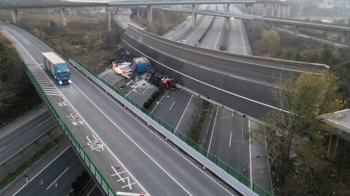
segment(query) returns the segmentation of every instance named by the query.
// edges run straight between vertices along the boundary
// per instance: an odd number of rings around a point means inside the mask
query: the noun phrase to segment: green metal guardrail
[[[72,133],[62,119],[48,98],[39,84],[36,80],[32,73],[27,66],[23,63],[25,67],[25,70],[28,76],[39,93],[42,97],[42,98],[46,103],[48,107],[51,111],[54,117],[55,117],[62,129],[70,140],[79,153],[81,157],[85,162],[88,167],[89,167],[91,172],[104,190],[107,195],[117,196],[116,192],[113,189],[102,174],[91,160],[91,159],[87,154],[84,149],[76,139]]]
[[[252,190],[256,193],[261,196],[271,196],[271,194],[253,182],[251,188],[251,183],[249,179],[242,174],[237,171],[215,156],[208,152],[203,148],[199,145],[194,142],[183,134],[179,132],[175,132],[175,135],[184,142],[190,146],[198,152],[207,158],[240,182]],[[101,78],[95,73],[78,61],[71,56],[67,54],[68,57],[73,60],[89,73],[102,82],[115,92],[126,100],[145,114],[152,118],[155,121],[166,129],[173,134],[174,134],[175,129],[143,107],[128,97],[122,92],[112,86]],[[81,148],[78,142],[79,147]]]

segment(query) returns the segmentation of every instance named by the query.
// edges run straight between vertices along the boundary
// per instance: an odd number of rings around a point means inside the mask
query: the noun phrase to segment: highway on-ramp
[[[57,94],[49,96],[50,100],[54,103],[56,110],[60,113],[62,118],[72,131],[77,140],[86,148],[85,150],[111,185],[117,191],[127,191],[131,193],[139,193],[142,188],[147,194],[154,195],[166,195],[170,194],[185,195],[231,195],[236,194],[234,190],[219,180],[212,177],[206,172],[202,170],[201,166],[192,160],[182,155],[182,153],[161,138],[126,110],[93,84],[83,75],[70,66],[73,83],[70,85],[58,86],[54,80],[53,82],[57,89]],[[19,42],[19,45],[24,46],[30,57],[36,63],[40,65],[42,61],[40,52],[46,52],[51,50],[46,46],[35,38],[19,28],[7,24],[4,29],[9,37],[14,41]],[[98,151],[90,146],[92,140],[98,141],[104,146]],[[123,173],[118,176],[115,167],[119,160]],[[61,107],[57,106],[61,102],[66,102],[67,106]],[[37,77],[42,76],[39,71],[44,67],[40,67],[35,76]],[[79,115],[79,120],[73,117],[75,112]],[[124,180],[123,184],[121,179],[129,179],[131,182]],[[65,96],[63,101],[60,96]],[[52,76],[46,76],[52,80]]]

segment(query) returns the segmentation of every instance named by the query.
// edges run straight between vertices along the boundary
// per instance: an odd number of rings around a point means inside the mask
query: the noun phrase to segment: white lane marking
[[[245,46],[244,39],[243,35],[242,26],[240,22],[242,21],[240,19],[239,23],[241,34],[243,43],[243,47],[244,53],[246,56]]]
[[[153,112],[158,106],[159,105],[160,105],[161,102],[169,91],[166,91],[166,92],[163,96],[159,101],[159,104],[156,104],[156,106],[152,109],[151,113],[153,113]]]
[[[231,142],[232,136],[232,132],[230,132],[229,145],[230,148],[231,146]]]
[[[175,100],[169,109],[169,112],[171,110],[175,103]]]
[[[137,180],[127,169],[125,166],[123,168],[127,171],[130,176],[137,182],[144,191],[146,193],[148,192]],[[122,163],[110,149],[106,144],[105,146],[107,149],[112,155],[121,165],[121,166],[123,165]],[[37,63],[36,61],[24,47],[21,43],[20,43],[13,37],[22,47],[27,53],[31,59]],[[99,138],[100,138],[87,122],[85,120],[85,123],[94,134]],[[81,116],[74,107],[68,100],[69,99],[65,99],[68,103],[73,109],[75,111],[76,111],[79,116]],[[30,34],[27,34],[33,37],[38,41],[48,48],[49,48],[50,51],[52,51],[51,49],[35,37]],[[84,78],[92,84],[90,80],[87,80],[84,75],[82,73],[78,72],[81,76],[84,76],[83,78]],[[24,185],[20,190],[15,193],[15,194],[21,190],[21,189],[25,187]],[[62,92],[58,89],[58,90],[60,93]],[[101,139],[99,140],[104,143]],[[40,66],[39,68],[42,70],[42,69]],[[26,33],[28,32],[23,31]],[[85,93],[84,96],[86,97]],[[122,108],[121,106],[118,107]],[[141,123],[139,120],[138,123],[139,121],[141,125]],[[135,117],[134,119],[136,119]]]
[[[177,132],[178,126],[179,126],[181,121],[182,121],[182,119],[190,103],[192,98],[193,98],[193,94],[192,94],[190,99],[181,117],[175,129],[174,133],[175,135],[176,130]]]
[[[141,82],[138,84],[128,93],[125,95],[127,96],[137,88],[142,82]]]
[[[149,89],[148,85],[146,88],[142,93],[143,94]]]
[[[217,107],[217,109],[214,121],[213,125],[212,132],[209,144],[208,149],[208,153],[210,153],[210,149],[213,136],[213,135],[215,128],[217,118],[219,109],[219,107]]]
[[[90,196],[90,195],[92,192],[96,187],[96,185],[94,185],[90,192],[86,195],[89,196]],[[117,193],[117,195],[118,195],[118,194]]]
[[[248,123],[249,137],[249,154],[250,160],[249,158],[250,164],[250,185],[251,189],[253,187],[252,185],[253,181],[252,176],[252,160],[251,153],[252,155],[251,150],[251,144],[250,129],[250,119],[248,119]]]
[[[48,186],[46,190],[48,190],[56,181],[57,183],[57,181],[69,168],[69,167],[63,171],[52,183]]]
[[[64,150],[55,158],[47,165],[41,170],[32,178],[30,179],[28,183],[24,184],[18,191],[13,194],[13,196],[17,194],[19,192],[26,186],[34,179],[37,177],[35,176],[37,176],[51,164],[60,156],[69,148],[71,147],[70,145]]]
[[[283,110],[279,108],[251,99],[237,94],[231,92],[220,88],[206,83],[202,81],[185,74],[172,68],[167,66],[152,58],[143,53],[131,45],[123,39],[122,39],[127,45],[144,56],[165,67],[179,74],[184,76],[197,82],[205,85],[212,88],[216,89],[225,93],[228,94],[235,96],[239,98],[244,99],[251,102],[270,108],[280,111],[287,112],[285,113],[290,113],[289,111]]]
[[[215,49],[217,49],[217,44],[219,40],[221,33],[221,32],[223,28],[222,29],[223,22],[222,21],[224,20],[221,20],[221,25],[219,26],[221,26],[219,34],[218,33],[219,37],[218,35],[217,38],[214,48]],[[220,21],[219,20],[219,22],[220,22]]]
[[[76,88],[85,98],[91,102],[91,104],[95,106],[110,122],[116,127],[137,147],[153,162],[167,175],[180,187],[189,195],[193,195],[188,191],[174,178],[159,164],[142,148],[129,136],[127,135],[125,131],[124,131],[111,119],[89,98],[73,83],[72,83]],[[95,133],[100,139],[102,142],[101,137],[100,137]],[[108,148],[106,144],[105,146]],[[120,108],[122,107],[120,106],[119,106]],[[104,144],[106,143],[104,142],[103,142]],[[140,124],[142,124],[141,122]]]
[[[0,151],[6,148],[4,147],[0,149]]]
[[[120,196],[138,196],[141,194],[139,193],[122,192],[117,192],[117,195]],[[147,194],[143,194],[146,196],[147,196]]]
[[[47,121],[50,120],[51,117],[49,117],[49,118],[45,120],[36,126],[37,127],[38,127]]]
[[[125,183],[124,180],[125,179],[120,176],[120,172],[119,174],[113,166],[111,166],[112,170],[114,170],[115,174],[110,175],[112,176],[112,177],[116,175],[117,175],[122,182]]]

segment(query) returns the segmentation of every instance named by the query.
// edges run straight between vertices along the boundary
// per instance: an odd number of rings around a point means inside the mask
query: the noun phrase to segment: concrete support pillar
[[[152,7],[151,6],[147,6],[147,13],[148,21],[152,22],[153,21],[152,18],[153,20]]]
[[[249,5],[247,4],[245,4],[245,13],[248,14],[249,14]]]
[[[264,4],[263,11],[263,16],[265,16],[266,18],[267,10],[267,4]]]
[[[275,4],[271,4],[271,11],[272,9],[271,17],[273,18],[274,17],[275,9]]]
[[[12,15],[13,23],[16,24],[19,19],[18,16],[18,11],[16,10],[12,10]]]
[[[106,7],[107,15],[108,27],[108,31],[112,32],[111,31],[111,9],[108,7]]]
[[[224,18],[226,19],[225,22],[225,26],[226,30],[229,30],[230,26],[229,22],[230,20],[230,18]]]
[[[287,9],[287,14],[286,18],[289,18],[290,16],[291,4],[288,4]]]
[[[61,12],[62,24],[64,26],[66,26],[66,19],[64,13],[64,8],[61,8]]]
[[[69,15],[71,16],[75,16],[75,8],[69,8]]]
[[[137,14],[137,18],[141,17],[140,16],[139,10],[138,9],[136,10]]]
[[[227,4],[227,10],[225,11],[229,12],[230,10],[230,4]]]
[[[297,37],[299,34],[299,27],[295,25],[293,27],[294,33]]]
[[[192,8],[192,17],[191,15],[192,21],[192,29],[194,29],[196,25],[196,17],[195,10],[195,6],[193,3]]]
[[[339,137],[333,134],[332,134],[330,138],[330,140],[327,154],[327,158],[331,161],[333,162],[335,160],[335,156],[338,143]]]
[[[277,7],[277,18],[281,18],[281,4],[278,4]]]
[[[344,43],[346,40],[347,33],[344,31],[341,36],[341,43]]]
[[[49,8],[48,11],[49,15],[52,15],[50,14],[54,15],[54,9],[53,8]]]

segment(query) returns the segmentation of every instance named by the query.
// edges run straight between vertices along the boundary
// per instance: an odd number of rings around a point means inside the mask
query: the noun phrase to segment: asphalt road
[[[9,187],[1,195],[8,195],[29,196],[27,195],[46,196],[48,195],[53,196],[59,196],[68,195],[72,190],[71,185],[77,178],[85,169],[76,155],[72,148],[68,146],[68,142],[64,142],[56,149],[45,157],[39,162],[28,170],[18,179]],[[27,177],[28,183],[25,182]]]
[[[200,45],[200,47],[210,49],[214,49],[218,50],[220,46],[221,36],[221,34],[224,29],[223,30],[223,26],[225,23],[225,18],[221,17],[215,17],[212,25],[210,29]],[[216,8],[219,11],[223,11],[224,9],[223,5],[222,4],[218,4]]]
[[[248,37],[246,33],[245,27],[241,19],[230,19],[230,36],[228,48],[228,52],[233,53],[245,55],[252,55],[252,51],[249,42]]]
[[[2,137],[0,137],[0,164],[1,164],[23,149],[57,125],[57,123],[52,117],[50,112],[46,111],[27,123],[21,126],[16,128]]]
[[[162,137],[160,138],[130,114],[122,107],[117,104],[98,88],[91,83],[86,78],[74,69],[70,67],[73,82],[71,85],[57,86],[57,82],[53,84],[57,89],[57,94],[49,95],[49,98],[55,105],[56,110],[60,113],[67,126],[72,130],[74,135],[83,146],[86,141],[86,151],[111,185],[117,191],[139,192],[142,187],[147,194],[156,195],[163,195],[171,193],[175,193],[179,195],[226,195],[235,194],[234,190],[224,185],[204,172],[199,165],[194,164],[191,159],[186,158],[176,149],[167,144]],[[40,52],[49,50],[50,49],[23,31],[8,25],[7,30],[12,29],[11,35],[19,40],[26,48],[33,48],[30,53],[37,63],[41,63]],[[95,135],[103,145],[103,149],[96,150],[92,146],[88,147],[89,143],[88,138],[92,139]],[[123,173],[118,177],[114,168],[119,159]],[[75,111],[79,116],[79,120],[71,118]],[[37,78],[42,75],[40,69],[34,73]],[[127,179],[131,180],[128,184],[122,183],[120,179]],[[59,103],[66,102],[68,105],[60,107]],[[30,66],[32,71],[36,70],[35,66]],[[60,93],[65,97],[63,102]],[[43,79],[41,85],[45,84]],[[126,186],[126,190],[122,188]]]

